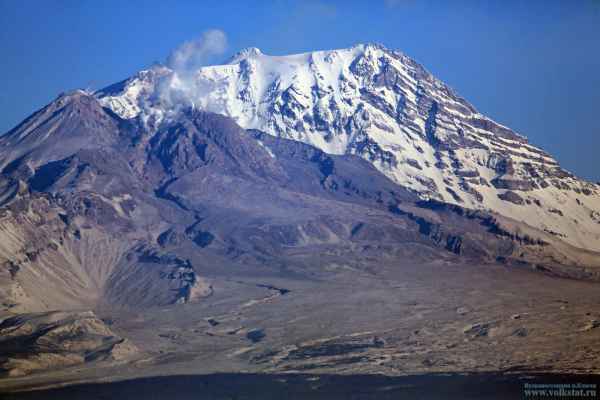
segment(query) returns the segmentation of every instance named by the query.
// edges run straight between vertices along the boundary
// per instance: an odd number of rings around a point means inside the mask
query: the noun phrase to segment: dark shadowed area
[[[6,396],[5,400],[30,400],[42,397],[69,400],[123,399],[136,400],[158,400],[167,399],[190,400],[209,399],[214,400],[237,399],[313,399],[342,400],[394,399],[498,400],[526,398],[526,384],[595,384],[600,382],[596,376],[539,374],[535,375],[506,375],[495,373],[454,374],[448,373],[398,377],[389,377],[381,375],[346,375],[270,374],[223,374],[152,377],[109,383],[83,384],[37,392],[12,393]],[[584,398],[597,399],[598,395],[591,395]]]

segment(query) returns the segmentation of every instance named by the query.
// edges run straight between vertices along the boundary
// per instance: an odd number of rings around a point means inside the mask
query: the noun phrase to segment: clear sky
[[[554,154],[565,168],[587,179],[600,181],[600,0],[485,1],[370,0],[236,1],[176,1],[0,0],[0,75],[3,79],[0,94],[0,132],[5,132],[63,91],[81,87],[96,89],[125,78],[156,61],[164,61],[171,50],[184,41],[196,38],[207,29],[219,29],[227,33],[230,54],[244,47],[258,47],[266,54],[286,54],[321,49],[344,48],[356,43],[375,42],[403,51],[451,86],[483,113],[525,135],[533,143]]]

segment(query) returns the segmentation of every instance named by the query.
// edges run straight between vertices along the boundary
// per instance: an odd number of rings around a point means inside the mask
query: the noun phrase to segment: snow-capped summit
[[[259,56],[263,55],[262,51],[259,49],[255,47],[251,47],[243,49],[231,57],[225,64],[236,64],[240,62],[241,60]]]
[[[582,248],[600,250],[600,187],[577,178],[561,168],[549,154],[528,143],[524,137],[484,116],[446,85],[434,77],[419,64],[403,54],[376,44],[360,44],[350,48],[280,56],[269,56],[254,48],[243,50],[222,65],[206,66],[184,74],[164,67],[155,67],[95,94],[103,104],[125,119],[139,118],[150,126],[170,117],[179,106],[192,106],[232,117],[244,128],[261,130],[270,134],[308,143],[332,154],[357,154],[368,160],[395,182],[413,190],[422,196],[475,209],[487,209],[524,222]]]

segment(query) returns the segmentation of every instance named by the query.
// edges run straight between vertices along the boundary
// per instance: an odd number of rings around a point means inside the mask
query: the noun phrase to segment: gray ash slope
[[[242,129],[229,117],[188,109],[152,128],[139,119],[123,119],[82,90],[61,96],[0,138],[1,191],[0,226],[0,297],[3,316],[59,310],[143,308],[204,301],[219,290],[219,282],[241,270],[311,279],[307,266],[335,264],[369,265],[384,260],[391,262],[411,257],[415,264],[442,259],[452,263],[507,263],[565,276],[596,279],[600,260],[596,253],[580,250],[552,235],[499,215],[434,201],[425,201],[385,176],[367,161],[354,155],[330,155],[308,144]],[[18,358],[37,360],[36,354],[12,355]],[[10,363],[3,366],[10,373]]]

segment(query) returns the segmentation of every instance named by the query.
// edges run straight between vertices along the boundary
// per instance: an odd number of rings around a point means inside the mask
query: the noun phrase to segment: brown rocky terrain
[[[136,348],[126,340],[115,335],[104,322],[98,319],[91,310],[86,312],[53,312],[30,314],[21,314],[17,316],[4,319],[0,325],[0,348],[3,356],[0,365],[0,370],[7,376],[12,377],[26,375],[35,371],[80,365],[88,361],[106,360],[119,361],[130,357],[137,352]]]

